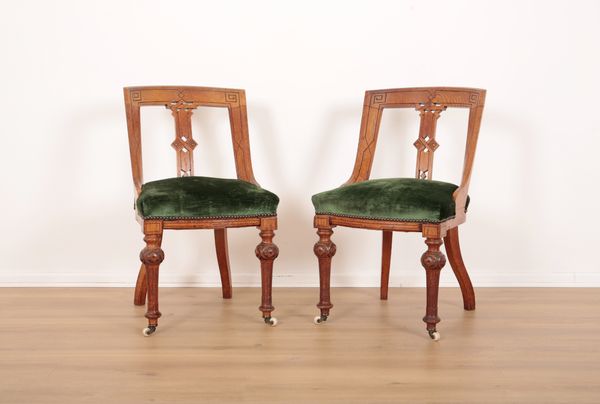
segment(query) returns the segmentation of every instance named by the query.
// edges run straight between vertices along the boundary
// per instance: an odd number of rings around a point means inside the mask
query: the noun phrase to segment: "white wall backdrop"
[[[0,284],[6,286],[31,285],[133,285],[137,273],[142,236],[132,210],[133,192],[121,87],[129,85],[177,84],[243,88],[247,91],[251,145],[256,177],[262,186],[280,195],[280,228],[275,239],[281,251],[275,265],[275,286],[317,286],[317,263],[311,249],[317,237],[312,226],[311,194],[341,185],[349,177],[355,157],[364,90],[381,88],[438,85],[484,87],[489,91],[471,189],[472,203],[467,222],[462,228],[463,254],[476,286],[600,286],[600,264],[594,252],[598,249],[600,165],[595,151],[600,147],[600,122],[597,102],[600,95],[600,3],[579,1],[426,1],[295,1],[109,1],[96,2],[74,1],[24,1],[3,3],[0,19],[1,140],[0,159],[2,228],[0,248]],[[219,285],[212,231],[169,232],[163,238],[166,258],[161,268],[162,285]],[[379,279],[381,233],[339,227],[333,237],[339,249],[333,263],[333,284],[339,286],[377,286]],[[413,175],[417,129],[416,111],[385,111],[372,178]],[[202,110],[194,118],[197,175],[235,177],[226,111]],[[166,109],[156,108],[143,113],[146,181],[175,175],[175,153],[170,147],[174,126]],[[461,168],[467,113],[449,111],[440,118],[434,178],[457,182]],[[418,261],[426,246],[417,234],[395,234],[391,278],[392,286],[424,286],[424,272]],[[230,230],[230,251],[234,286],[259,285],[259,264],[254,254],[258,229]],[[456,286],[449,266],[443,272],[442,285]]]

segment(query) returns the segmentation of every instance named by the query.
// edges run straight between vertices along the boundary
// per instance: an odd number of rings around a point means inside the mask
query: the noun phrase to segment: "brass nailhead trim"
[[[255,214],[253,215],[244,215],[240,216],[236,215],[210,216],[157,216],[141,216],[145,220],[195,220],[218,219],[238,219],[245,218],[268,217],[275,217],[277,214]]]
[[[439,220],[415,219],[397,219],[391,218],[373,217],[353,215],[340,214],[336,213],[324,212],[316,212],[316,214],[321,215],[327,215],[343,217],[360,219],[371,220],[375,220],[397,222],[402,222],[425,223],[431,223],[433,224],[442,223],[446,221],[451,220],[455,218],[455,216],[449,217],[443,220]]]

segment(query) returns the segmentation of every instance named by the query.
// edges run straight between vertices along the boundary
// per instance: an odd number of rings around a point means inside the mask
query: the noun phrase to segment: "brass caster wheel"
[[[142,332],[145,337],[149,337],[150,336],[154,333],[155,333],[156,329],[157,326],[153,325],[151,325],[146,328],[144,328]]]
[[[434,330],[428,330],[428,331],[430,338],[434,340],[435,341],[439,341],[441,337],[439,332],[438,332]]]
[[[277,318],[273,317],[264,317],[264,322],[272,327],[275,327],[278,323],[278,322]]]
[[[320,324],[326,321],[327,321],[328,316],[324,315],[319,315],[321,316],[316,316],[313,320],[314,324]]]

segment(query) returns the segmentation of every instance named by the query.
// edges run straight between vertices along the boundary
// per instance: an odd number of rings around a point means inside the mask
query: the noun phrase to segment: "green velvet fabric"
[[[312,200],[317,214],[326,214],[371,219],[418,222],[439,223],[455,216],[455,205],[452,194],[458,187],[452,183],[406,178],[390,178],[386,179],[375,179],[344,186],[314,195]]]
[[[275,215],[279,199],[276,195],[251,183],[241,180],[193,176],[172,178],[149,182],[143,185],[140,195],[136,202],[138,212],[144,218],[178,219],[183,218],[231,218],[242,217],[271,216]]]

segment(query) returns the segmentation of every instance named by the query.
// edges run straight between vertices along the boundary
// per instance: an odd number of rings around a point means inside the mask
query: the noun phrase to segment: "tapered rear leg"
[[[142,263],[139,271],[136,283],[134,295],[134,305],[141,306],[145,305],[146,301],[147,290],[146,271],[145,265]]]
[[[453,271],[459,283],[463,298],[464,310],[474,310],[476,306],[474,290],[462,257],[460,248],[458,231],[458,227],[453,228],[448,230],[444,242],[447,256]]]
[[[214,231],[216,252],[222,286],[222,295],[224,299],[230,299],[232,296],[232,289],[230,269],[228,254],[227,233],[227,229],[215,229]]]
[[[393,231],[382,231],[382,250],[381,273],[381,277],[380,300],[387,300],[388,296],[389,274],[390,270],[391,258],[391,252],[393,235]]]

